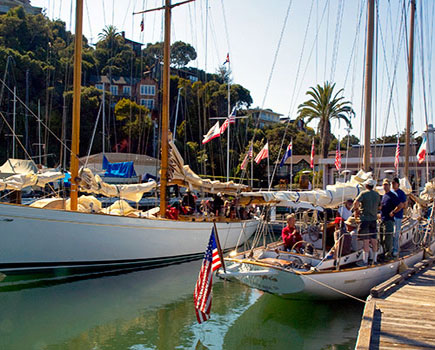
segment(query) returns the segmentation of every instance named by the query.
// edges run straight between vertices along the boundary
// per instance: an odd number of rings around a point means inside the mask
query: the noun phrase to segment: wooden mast
[[[409,174],[409,166],[410,144],[411,116],[412,112],[412,105],[413,83],[413,67],[414,45],[414,23],[415,11],[416,5],[415,0],[410,0],[411,12],[410,24],[409,43],[408,68],[407,100],[407,117],[406,128],[405,151],[405,163],[404,176],[408,178]]]
[[[367,42],[366,57],[365,80],[364,102],[365,110],[365,124],[364,145],[363,166],[363,170],[367,172],[370,171],[370,156],[371,146],[370,142],[371,132],[371,121],[372,99],[372,90],[373,54],[373,50],[374,22],[374,0],[368,0],[367,17],[368,24],[367,27]]]
[[[74,74],[73,87],[73,113],[72,134],[71,157],[71,163],[70,167],[71,173],[71,191],[70,195],[71,201],[71,210],[77,211],[78,189],[77,180],[78,176],[79,158],[78,160],[79,150],[80,124],[80,107],[81,73],[82,49],[82,28],[83,6],[83,0],[76,0],[76,13],[75,36]]]
[[[161,133],[161,160],[160,183],[160,216],[165,217],[166,208],[167,206],[166,195],[167,181],[168,159],[168,143],[169,121],[169,109],[170,97],[169,93],[170,75],[170,35],[171,13],[171,0],[165,0],[165,25],[164,48],[163,82],[163,91]]]

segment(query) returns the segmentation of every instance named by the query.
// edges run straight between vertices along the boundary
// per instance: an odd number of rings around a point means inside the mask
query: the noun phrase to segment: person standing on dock
[[[382,196],[381,205],[381,228],[380,241],[384,248],[385,255],[384,256],[385,261],[391,260],[393,256],[393,242],[394,222],[394,218],[389,214],[394,210],[398,204],[398,199],[396,194],[391,191],[391,184],[388,179],[384,179],[383,182],[384,195]]]
[[[390,217],[394,218],[394,224],[393,247],[393,256],[396,257],[399,255],[399,244],[403,215],[403,210],[405,206],[407,201],[407,197],[405,193],[399,188],[400,186],[399,180],[396,176],[392,182],[393,191],[397,196],[398,200],[398,204],[390,213]]]
[[[377,238],[377,214],[380,207],[380,196],[374,189],[377,181],[370,179],[364,182],[366,189],[358,195],[354,202],[353,207],[356,217],[360,217],[361,222],[358,234],[358,239],[363,241],[363,266],[368,266],[368,258],[370,250],[370,244],[372,245],[373,253],[373,263],[377,263],[377,253],[378,249]]]

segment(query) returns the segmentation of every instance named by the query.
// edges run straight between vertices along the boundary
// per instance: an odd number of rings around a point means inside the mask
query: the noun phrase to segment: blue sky
[[[305,93],[310,86],[321,84],[326,80],[335,81],[337,90],[343,88],[345,98],[352,102],[356,115],[351,133],[362,139],[361,125],[366,23],[366,0],[197,0],[192,3],[175,8],[173,12],[172,41],[181,40],[191,43],[197,49],[198,59],[190,65],[213,72],[223,63],[229,51],[234,82],[242,85],[250,91],[254,101],[253,106],[269,108],[284,115],[296,116],[298,105],[306,100]],[[394,134],[405,129],[407,76],[407,36],[406,31],[409,27],[409,0],[379,0],[378,51],[374,80],[376,84],[374,101],[372,137]],[[91,42],[95,42],[105,25],[113,24],[129,38],[144,43],[161,41],[163,36],[162,25],[162,11],[150,13],[144,16],[145,30],[140,32],[141,15],[132,16],[132,12],[162,6],[162,0],[85,0],[84,33]],[[433,24],[435,0],[417,0],[417,7],[414,83],[414,129],[418,135],[424,130],[427,116],[429,124],[433,123],[433,113],[431,83],[434,77],[434,70],[431,65],[434,30]],[[60,18],[65,21],[68,29],[74,30],[74,0],[33,0],[32,5],[43,7],[50,18]],[[333,132],[342,137],[346,134],[345,125],[333,124]],[[421,24],[420,6],[423,10],[423,28]],[[278,51],[279,38],[284,27],[284,31]],[[424,106],[423,92],[426,94],[426,113]],[[285,29],[283,24],[288,11],[288,17]],[[423,46],[420,39],[422,29],[424,40]],[[422,68],[422,53],[424,58],[424,74]],[[406,22],[403,9],[405,2]],[[424,89],[422,75],[426,81]]]

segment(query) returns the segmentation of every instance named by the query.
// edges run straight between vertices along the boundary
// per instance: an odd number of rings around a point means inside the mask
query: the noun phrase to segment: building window
[[[154,104],[154,100],[152,99],[141,99],[140,102],[140,104],[151,110],[152,108],[153,110]]]
[[[131,96],[131,86],[123,86],[123,94],[129,96]]]
[[[103,84],[97,84],[94,86],[98,89],[103,90]]]
[[[111,85],[110,88],[110,92],[113,94],[111,95],[117,96],[118,94],[118,86],[114,85]]]
[[[153,85],[140,85],[140,94],[143,95],[155,95],[155,86]]]

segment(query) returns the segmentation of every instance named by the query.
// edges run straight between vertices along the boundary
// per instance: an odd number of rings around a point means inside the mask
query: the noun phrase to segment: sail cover
[[[360,170],[357,174],[352,176],[350,180],[344,183],[338,183],[334,185],[328,185],[325,190],[318,189],[307,191],[278,191],[274,192],[268,191],[251,192],[241,193],[242,196],[250,197],[261,196],[265,202],[274,203],[277,205],[285,205],[285,202],[304,203],[310,203],[315,206],[319,206],[325,208],[335,208],[348,199],[355,199],[364,188],[363,183],[367,180],[372,178],[372,173]],[[411,189],[409,182],[405,179],[400,179],[400,186],[405,193],[409,194]],[[383,190],[381,186],[380,186],[375,189],[382,195]]]
[[[10,158],[1,167],[0,165],[0,178],[5,176],[1,176],[1,174],[5,174],[7,176],[6,177],[14,174],[35,174],[39,171],[36,165],[33,160],[15,159]]]
[[[144,193],[149,192],[156,187],[156,181],[151,181],[146,183],[123,185],[111,185],[103,181],[99,175],[94,175],[90,169],[86,168],[81,168],[79,173],[80,179],[79,184],[80,190],[84,192],[103,195],[107,197],[116,197],[129,200],[136,202],[140,201]]]
[[[200,191],[211,193],[216,193],[220,192],[229,195],[236,195],[240,192],[248,189],[248,186],[241,184],[237,184],[232,181],[227,182],[223,182],[207,179],[203,179],[191,170],[189,166],[184,164],[184,161],[175,145],[173,141],[169,141],[169,155],[168,178],[168,183],[173,185],[175,184],[186,187],[193,188]]]

